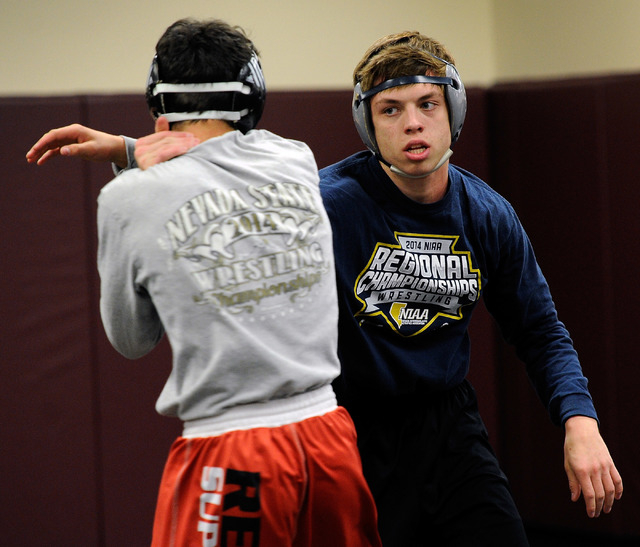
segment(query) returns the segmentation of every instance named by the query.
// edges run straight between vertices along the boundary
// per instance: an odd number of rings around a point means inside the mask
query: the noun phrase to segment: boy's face
[[[426,174],[433,169],[451,145],[451,136],[447,106],[442,88],[434,84],[420,83],[386,89],[370,98],[371,113],[377,143],[382,157],[388,162],[407,174],[414,175]]]

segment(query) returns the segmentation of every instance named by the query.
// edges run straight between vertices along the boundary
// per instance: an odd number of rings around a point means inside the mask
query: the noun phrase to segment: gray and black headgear
[[[444,86],[444,94],[448,109],[451,132],[451,145],[455,143],[460,135],[466,114],[467,104],[465,88],[455,66],[431,54],[435,58],[445,63],[446,71],[444,77],[422,75],[404,76],[387,80],[363,93],[360,82],[355,85],[352,103],[352,112],[357,131],[366,146],[377,156],[381,158],[371,117],[370,98],[381,91],[394,87],[417,83],[430,83]]]
[[[150,67],[146,91],[146,100],[153,118],[164,116],[171,122],[201,119],[219,119],[231,122],[238,129],[244,133],[256,127],[262,114],[266,97],[266,85],[259,60],[255,52],[251,58],[243,67],[234,81],[226,82],[191,83],[164,83],[161,78],[157,57],[155,55]],[[178,112],[173,105],[172,94],[206,93],[211,97],[206,111]]]

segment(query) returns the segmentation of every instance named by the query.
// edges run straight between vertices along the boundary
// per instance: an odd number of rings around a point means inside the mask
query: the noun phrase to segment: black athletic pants
[[[379,516],[379,529],[384,547],[434,546],[439,547],[521,547],[529,546],[522,522],[511,495],[506,477],[500,469],[494,452],[489,444],[486,429],[479,415],[475,391],[467,381],[448,392],[428,392],[414,398],[359,406],[349,409],[355,421],[364,472],[376,502]]]

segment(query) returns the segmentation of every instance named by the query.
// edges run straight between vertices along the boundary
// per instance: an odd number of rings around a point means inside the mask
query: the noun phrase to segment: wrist
[[[111,162],[120,168],[124,169],[128,167],[128,159],[125,140],[123,136],[117,136],[113,135],[114,143],[112,149],[112,153]]]
[[[593,418],[586,416],[576,415],[569,418],[565,421],[564,427],[566,433],[574,433],[598,431],[598,422]]]

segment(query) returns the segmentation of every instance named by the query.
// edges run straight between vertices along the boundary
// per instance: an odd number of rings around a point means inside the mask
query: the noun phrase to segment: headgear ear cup
[[[445,86],[444,92],[449,111],[451,134],[451,144],[453,145],[459,138],[464,122],[466,115],[467,105],[466,92],[463,83],[455,66],[446,62],[446,76],[452,79],[452,85]]]
[[[374,154],[378,155],[379,151],[371,118],[369,101],[362,98],[361,84],[357,83],[355,87],[352,102],[352,115],[358,133],[363,142]]]
[[[251,88],[250,100],[251,102],[249,113],[236,123],[235,126],[244,133],[256,127],[262,115],[266,98],[266,87],[264,77],[259,59],[254,52],[250,60],[241,70],[237,78],[238,81],[247,85]]]
[[[155,55],[150,66],[148,75],[145,95],[148,107],[153,118],[156,120],[163,111],[161,101],[161,95],[154,95],[153,91],[156,85],[160,80],[158,63],[157,59],[157,55]]]

